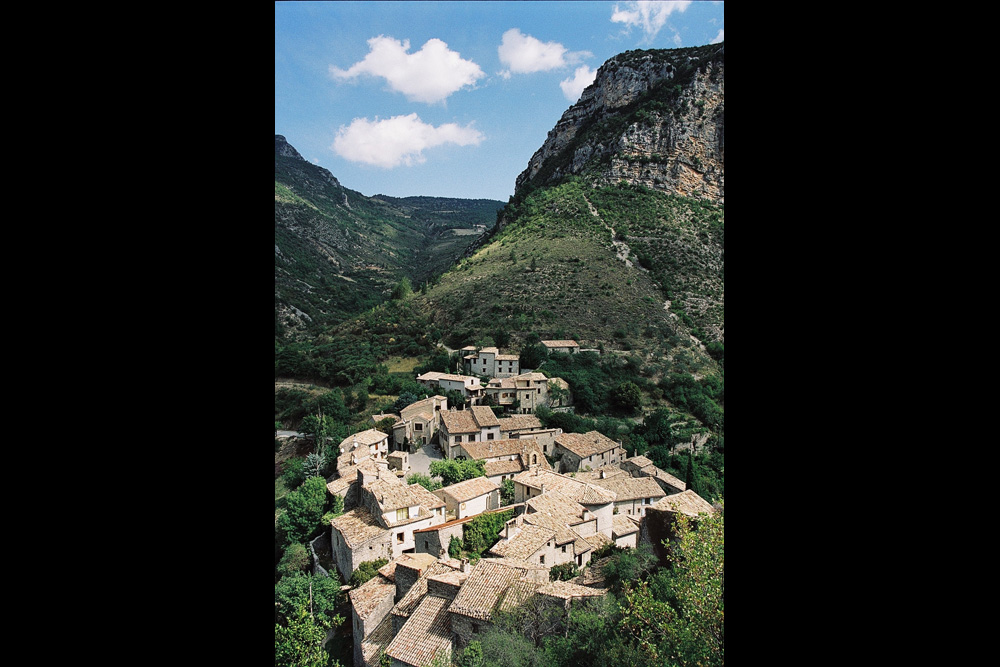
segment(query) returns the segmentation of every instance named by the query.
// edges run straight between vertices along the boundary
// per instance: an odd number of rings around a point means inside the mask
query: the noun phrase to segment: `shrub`
[[[351,575],[348,584],[353,587],[357,587],[362,585],[376,575],[378,570],[389,562],[387,558],[381,558],[376,560],[363,562],[359,566]]]
[[[303,544],[297,543],[292,543],[286,550],[277,567],[278,576],[286,576],[305,571],[309,567],[310,561],[309,552]]]

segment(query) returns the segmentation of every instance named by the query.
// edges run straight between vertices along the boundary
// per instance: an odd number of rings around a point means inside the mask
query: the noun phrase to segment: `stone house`
[[[519,355],[511,355],[501,354],[497,347],[484,347],[463,357],[465,372],[469,374],[476,374],[496,378],[501,378],[514,376],[520,374]],[[463,348],[463,352],[468,352],[469,348]]]
[[[627,475],[599,478],[591,480],[593,484],[612,492],[616,495],[615,506],[615,513],[630,516],[644,516],[647,509],[655,503],[664,498],[667,494],[653,478],[648,476],[634,477]]]
[[[499,485],[484,477],[478,477],[459,482],[432,492],[445,503],[445,510],[446,520],[461,519],[477,515],[488,510],[500,508]]]
[[[533,439],[541,446],[543,453],[551,456],[554,452],[554,437],[563,433],[562,428],[545,428],[536,415],[515,415],[499,418],[500,426],[500,437],[504,439]]]
[[[487,384],[485,391],[486,395],[492,398],[496,405],[509,408],[517,401],[518,405],[517,410],[519,414],[529,414],[534,413],[538,406],[549,406],[549,379],[541,373],[534,372],[503,378],[493,378]]]
[[[549,353],[557,352],[564,353],[575,354],[580,352],[580,346],[575,340],[543,340],[539,342],[546,348]]]
[[[610,542],[610,532],[606,534],[598,531],[598,515],[558,491],[548,489],[544,494],[526,500],[524,513],[509,520],[501,533],[501,540],[489,550],[495,556],[533,563],[547,567],[572,562],[581,567],[587,564],[593,551]]]
[[[416,552],[414,531],[445,522],[444,502],[418,484],[407,484],[386,468],[378,469],[375,480],[365,480],[363,471],[358,472],[358,506],[331,521],[331,547],[338,569],[346,581],[362,562],[386,558],[391,560],[403,553]]]
[[[336,465],[338,475],[345,477],[344,471],[351,466],[357,466],[360,462],[369,458],[383,460],[387,458],[389,450],[388,435],[375,429],[369,429],[346,437],[339,445],[339,452]]]
[[[662,542],[676,539],[673,527],[677,515],[682,514],[693,520],[696,525],[701,515],[711,515],[716,512],[715,507],[692,490],[686,490],[681,493],[668,495],[647,509],[646,515],[641,524],[640,541],[651,544],[658,557],[662,559],[666,556]]]
[[[620,514],[616,514],[613,518],[613,526],[612,537],[617,547],[636,547],[640,530],[640,518],[632,516]]]
[[[436,395],[431,397],[415,402],[401,410],[400,419],[393,425],[393,439],[395,449],[400,450],[406,449],[412,453],[418,446],[422,446],[432,442],[440,426],[440,412],[448,410],[447,397]]]
[[[466,443],[461,446],[460,454],[469,459],[483,461],[485,465],[486,477],[498,485],[533,466],[540,467],[547,470],[552,469],[537,442],[529,437],[520,439],[507,439]]]
[[[500,422],[493,412],[491,408],[484,406],[474,406],[467,410],[456,411],[454,410],[440,412],[440,431],[439,440],[441,449],[446,458],[453,459],[461,454],[461,448],[464,443],[497,440],[501,438]]]
[[[612,440],[598,431],[591,431],[585,434],[569,433],[564,433],[554,438],[555,444],[555,458],[561,458],[559,469],[563,472],[573,472],[589,468],[593,469],[608,464],[617,463],[626,457],[621,443]]]
[[[515,490],[514,503],[525,502],[549,492],[555,491],[587,509],[597,520],[596,530],[610,539],[613,528],[614,504],[616,497],[614,493],[591,483],[587,480],[579,480],[557,472],[536,467],[517,475],[513,479]]]
[[[425,386],[440,389],[442,393],[452,390],[458,391],[467,400],[470,405],[477,405],[484,396],[484,390],[479,377],[466,375],[451,374],[432,371],[417,376],[416,381]]]
[[[327,483],[327,489],[330,494],[340,496],[344,501],[344,510],[350,510],[360,505],[360,494],[357,488],[377,478],[380,469],[388,471],[389,465],[388,460],[365,458],[356,465],[350,465],[339,468],[338,477]]]
[[[501,604],[512,585],[518,582],[531,581],[541,584],[548,583],[548,568],[502,560],[483,558],[475,566],[448,608],[451,615],[451,628],[457,648],[463,648],[479,634],[492,627],[495,612]]]

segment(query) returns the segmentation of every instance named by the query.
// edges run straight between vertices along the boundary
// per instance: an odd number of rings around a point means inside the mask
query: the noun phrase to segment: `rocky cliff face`
[[[630,51],[612,58],[599,69],[594,82],[564,114],[517,180],[517,188],[543,186],[569,174],[583,176],[595,184],[611,184],[624,181],[658,190],[724,203],[724,44],[685,49]]]

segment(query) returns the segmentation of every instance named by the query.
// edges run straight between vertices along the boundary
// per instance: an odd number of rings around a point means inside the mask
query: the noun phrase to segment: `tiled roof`
[[[386,649],[386,654],[398,661],[417,667],[430,664],[438,653],[450,652],[452,648],[450,616],[448,612],[450,600],[428,595],[421,602]]]
[[[630,464],[637,469],[641,469],[647,466],[652,465],[652,461],[644,456],[636,456],[622,461],[622,464]]]
[[[421,602],[428,589],[428,579],[433,576],[441,575],[457,571],[454,567],[450,566],[447,560],[438,560],[431,564],[428,568],[416,581],[407,592],[397,603],[391,611],[391,615],[409,617]]]
[[[499,427],[500,423],[489,406],[474,406],[467,410],[441,412],[441,418],[445,428],[450,434],[463,433],[472,433],[480,431],[482,428]]]
[[[558,491],[572,500],[583,505],[601,505],[613,502],[616,497],[614,493],[590,483],[591,480],[577,479],[548,470],[537,467],[515,476],[513,481],[535,489],[541,490],[543,483],[547,493],[550,489]]]
[[[574,479],[590,481],[596,479],[602,479],[601,474],[604,473],[604,478],[608,478],[626,476],[630,476],[629,472],[621,468],[619,464],[613,463],[609,463],[588,471],[576,471]]]
[[[600,596],[606,594],[606,591],[596,589],[563,581],[556,580],[544,585],[536,589],[538,594],[564,599],[568,599],[576,597],[583,597]]]
[[[515,376],[513,379],[518,380],[525,380],[535,382],[543,381],[547,381],[549,379],[544,374],[537,372],[533,372],[529,373],[526,373]]]
[[[420,505],[428,499],[419,490],[427,491],[417,483],[408,485],[394,476],[376,480],[368,484],[366,488],[375,498],[383,512],[387,512],[405,507],[411,507]]]
[[[499,486],[494,482],[486,477],[476,477],[439,489],[440,492],[451,497],[457,502],[464,502],[487,494],[499,490]]]
[[[395,583],[377,573],[376,575],[360,586],[349,591],[349,597],[354,610],[361,619],[367,619],[369,615],[385,602],[386,598],[392,598],[395,594]]]
[[[681,491],[686,491],[686,483],[660,469],[656,468],[654,477],[663,481],[668,485]],[[647,471],[643,468],[643,472]]]
[[[482,460],[493,458],[510,456],[533,452],[538,454],[539,465],[545,460],[537,441],[532,438],[523,438],[519,439],[511,439],[489,440],[460,444],[471,459]]]
[[[612,534],[615,539],[638,532],[640,528],[629,517],[621,514],[613,515],[613,527]]]
[[[715,510],[713,506],[692,490],[686,490],[680,493],[667,496],[656,503],[652,507],[659,510],[664,510],[676,513],[681,513],[696,519],[699,513],[714,514]]]
[[[534,415],[517,415],[498,419],[501,432],[505,432],[532,429],[539,429],[543,428],[542,424],[538,417]]]
[[[605,535],[604,533],[598,532],[587,536],[583,539],[595,550],[598,550],[608,544],[613,543],[613,540]]]
[[[362,653],[365,664],[375,664],[380,653],[382,653],[392,640],[394,636],[394,632],[392,618],[392,614],[387,614],[371,633],[362,641],[361,645]]]
[[[548,348],[559,347],[579,347],[579,345],[576,341],[572,340],[541,340],[541,344]]]
[[[525,522],[521,525],[518,533],[508,541],[501,540],[488,551],[502,558],[512,558],[522,560],[527,560],[532,556],[544,545],[556,537],[556,531],[551,529]]]
[[[524,568],[512,566],[501,561],[482,559],[474,567],[471,574],[448,609],[452,612],[489,621],[500,597],[514,581],[521,579],[526,572]]]
[[[501,597],[497,610],[506,612],[511,611],[522,605],[535,594],[536,590],[543,584],[537,582],[527,581],[513,581]]]
[[[358,507],[332,520],[331,525],[342,537],[350,548],[354,549],[372,539],[388,532],[369,512],[362,507]]]
[[[612,440],[598,431],[591,431],[585,434],[571,433],[564,433],[555,437],[555,443],[583,458],[602,453],[620,446],[616,441]]]
[[[403,420],[409,421],[419,416],[426,420],[434,419],[434,407],[436,398],[439,402],[447,398],[443,396],[437,395],[413,403],[401,410],[401,416]]]
[[[342,495],[347,492],[351,484],[357,483],[356,476],[355,474],[354,476],[340,477],[328,483],[327,488],[330,493],[336,495]]]
[[[346,453],[352,448],[355,441],[361,446],[370,446],[375,445],[384,440],[388,440],[388,435],[376,429],[369,429],[347,437],[342,441],[339,446]]]
[[[519,457],[516,460],[510,460],[488,461],[484,464],[486,477],[493,477],[501,475],[514,474],[521,473],[524,469]]]
[[[604,479],[592,479],[591,483],[615,493],[618,502],[648,498],[660,498],[666,495],[661,486],[651,477],[618,476]]]
[[[497,354],[496,356],[496,360],[501,361],[519,361],[519,355],[515,355]]]

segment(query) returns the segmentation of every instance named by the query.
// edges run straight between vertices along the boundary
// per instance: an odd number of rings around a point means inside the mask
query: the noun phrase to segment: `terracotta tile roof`
[[[451,497],[457,502],[464,502],[487,494],[499,490],[499,486],[494,482],[486,477],[475,477],[438,490],[439,492]]]
[[[543,585],[539,582],[525,581],[513,581],[502,595],[497,607],[498,611],[511,611],[522,605],[534,595],[537,589]]]
[[[387,614],[376,627],[361,643],[362,654],[365,664],[376,664],[378,657],[387,647],[394,637],[394,632],[391,614]]]
[[[692,490],[686,490],[680,493],[667,496],[651,506],[655,509],[668,511],[676,513],[681,513],[696,519],[699,513],[714,514],[715,510],[713,506]]]
[[[489,440],[460,444],[470,458],[477,460],[482,460],[501,457],[508,457],[533,452],[537,453],[539,464],[546,460],[536,439],[530,438],[523,438],[519,439],[509,439]]]
[[[331,520],[331,527],[338,532],[352,550],[370,540],[388,532],[369,512],[361,506]]]
[[[384,440],[388,440],[388,435],[376,429],[369,429],[349,436],[342,441],[339,446],[346,452],[352,448],[355,441],[361,446],[370,446],[375,445]]]
[[[661,486],[651,477],[618,476],[604,479],[592,479],[591,483],[614,493],[618,502],[648,498],[658,499],[667,495]]]
[[[484,347],[480,349],[480,353],[486,353],[496,355],[500,353],[498,347]]]
[[[451,434],[479,432],[482,428],[499,427],[500,423],[491,408],[487,406],[474,406],[469,409],[459,411],[455,410],[441,411],[441,418],[446,430]]]
[[[395,594],[395,583],[381,575],[377,574],[360,586],[350,591],[348,595],[355,611],[361,619],[367,619],[387,598],[392,599]]]
[[[540,490],[544,483],[547,492],[551,490],[558,491],[570,499],[582,505],[600,505],[614,502],[616,497],[614,493],[595,485],[589,479],[576,479],[550,470],[546,470],[539,467],[521,473],[513,478],[515,482]]]
[[[451,601],[447,599],[428,595],[420,603],[386,649],[386,654],[398,661],[417,667],[430,664],[439,653],[450,652],[452,648],[450,616],[448,610]]]
[[[539,429],[543,428],[542,424],[538,417],[534,415],[517,415],[498,419],[501,432],[506,432],[533,429]]]
[[[458,564],[455,568],[448,564],[452,561],[442,559],[431,563],[407,592],[397,603],[390,614],[402,617],[409,617],[420,603],[428,590],[428,579],[433,576],[442,575],[460,568],[460,561],[453,561]]]
[[[597,550],[608,544],[614,541],[603,533],[597,532],[584,538],[583,539],[595,550]]]
[[[637,469],[641,469],[647,466],[652,465],[652,461],[646,457],[640,455],[622,461],[622,465],[630,465]]]
[[[502,558],[511,558],[521,560],[527,560],[548,542],[556,539],[556,530],[532,524],[526,522],[520,526],[520,530],[508,541],[501,540],[488,551]]]
[[[664,471],[657,468],[653,476],[657,479],[661,480],[668,485],[681,491],[686,491],[686,483]],[[646,468],[642,470],[645,472]]]
[[[552,348],[573,347],[579,347],[579,344],[574,340],[541,340],[541,344],[548,348]]]
[[[428,500],[426,495],[420,491],[427,491],[423,487],[416,483],[408,485],[394,476],[376,480],[368,484],[366,488],[374,497],[383,512],[389,512],[396,509],[421,505]]]
[[[529,381],[534,382],[546,381],[549,379],[544,374],[537,372],[531,372],[518,375],[513,378],[515,380]]]
[[[602,453],[620,446],[616,441],[612,440],[598,431],[591,431],[585,434],[571,433],[564,433],[555,437],[555,443],[583,458]]]
[[[471,574],[448,609],[452,612],[483,620],[491,620],[493,611],[496,607],[500,597],[514,581],[520,580],[527,571],[525,568],[512,566],[501,561],[482,559],[474,567]]]
[[[435,381],[439,379],[443,376],[447,376],[447,373],[434,371],[429,371],[416,377],[416,381]]]
[[[433,555],[425,553],[412,553],[408,554],[403,554],[392,562],[396,562],[398,567],[403,567],[412,570],[422,574],[426,574],[432,565],[436,564],[438,559]]]
[[[426,420],[431,420],[434,416],[434,412],[435,398],[439,402],[447,398],[443,396],[437,395],[413,403],[401,410],[401,419],[409,421],[418,416]]]
[[[604,473],[605,478],[609,478],[626,476],[630,476],[629,471],[622,469],[617,463],[609,463],[588,471],[576,471],[574,479],[590,481],[596,479],[601,479],[601,474]]]
[[[640,528],[629,517],[621,514],[613,515],[613,527],[612,534],[615,539],[638,532]]]
[[[328,483],[327,488],[330,493],[334,495],[342,495],[347,492],[351,484],[356,483],[356,475],[354,476],[340,477]]]
[[[501,361],[519,361],[519,355],[515,355],[497,354],[496,356],[496,360]]]
[[[576,597],[583,597],[600,596],[606,594],[606,591],[596,589],[564,581],[556,580],[537,588],[537,594],[564,599],[568,599]]]
[[[484,465],[485,471],[487,477],[493,477],[501,475],[516,474],[522,472],[524,469],[519,457],[515,460],[486,461]]]

